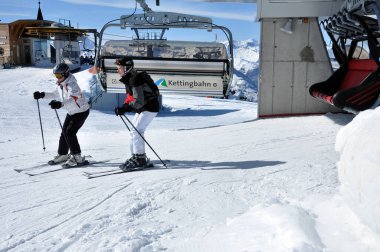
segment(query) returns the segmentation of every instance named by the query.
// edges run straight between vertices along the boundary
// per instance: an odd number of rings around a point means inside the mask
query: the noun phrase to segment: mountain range
[[[234,41],[234,70],[235,68],[233,81],[231,87],[232,96],[242,100],[253,101],[257,101],[258,84],[259,68],[259,43],[254,39],[247,39],[249,40],[238,41]]]

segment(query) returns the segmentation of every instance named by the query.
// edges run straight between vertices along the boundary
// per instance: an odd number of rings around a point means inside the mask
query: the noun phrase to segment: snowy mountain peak
[[[95,43],[90,38],[86,37],[85,38],[85,39],[79,43],[81,52],[81,56],[95,56]]]
[[[259,43],[254,39],[247,39],[249,40],[238,41],[234,41],[234,74],[234,78],[231,86],[231,90],[234,97],[245,100],[252,101],[256,101],[257,99],[258,86],[259,64]]]
[[[242,48],[242,47],[246,48],[253,47],[258,47],[259,45],[258,41],[252,38],[250,39],[239,41],[234,40],[234,48]]]

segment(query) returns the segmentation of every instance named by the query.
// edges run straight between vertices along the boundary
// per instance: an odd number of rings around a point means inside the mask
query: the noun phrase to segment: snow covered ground
[[[380,110],[368,111],[356,116],[341,114],[256,120],[256,103],[239,101],[172,96],[164,97],[164,111],[155,119],[146,133],[146,138],[163,160],[170,160],[166,170],[149,149],[148,154],[157,165],[153,169],[92,179],[82,176],[82,172],[115,168],[129,156],[129,136],[123,122],[110,111],[91,111],[90,116],[78,135],[83,153],[98,161],[109,160],[107,164],[100,164],[89,167],[64,170],[31,177],[13,169],[23,169],[44,163],[56,154],[60,126],[54,112],[45,100],[40,101],[46,151],[42,151],[42,142],[36,102],[32,96],[34,90],[47,91],[53,89],[55,81],[50,69],[28,68],[0,69],[0,189],[0,251],[219,251],[380,251],[378,200],[380,153],[378,143]],[[75,74],[81,82],[86,81],[87,71]],[[46,167],[29,172],[42,172],[54,168]],[[60,119],[64,120],[65,112],[59,110]]]

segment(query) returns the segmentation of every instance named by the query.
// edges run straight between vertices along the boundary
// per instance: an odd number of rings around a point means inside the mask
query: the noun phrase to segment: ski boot
[[[125,167],[129,166],[129,163],[134,162],[132,161],[136,159],[136,154],[132,154],[132,157],[126,160],[123,164],[119,165],[119,168],[123,170],[124,168],[125,170]]]
[[[77,154],[70,155],[69,159],[62,165],[65,168],[73,167],[78,166],[82,166],[88,164],[88,161],[84,159],[86,158],[79,153]]]
[[[144,168],[149,167],[149,159],[147,158],[145,153],[143,154],[133,154],[133,156],[123,164],[118,167],[125,172],[137,169],[141,169]]]
[[[128,171],[132,169],[136,164],[136,162],[135,162],[137,158],[136,159],[136,154],[132,154],[132,157],[128,159],[122,164],[119,167],[120,169],[124,171]]]
[[[136,161],[136,154],[132,154],[132,157],[126,160],[124,164],[127,164],[134,161],[135,159]]]
[[[63,155],[59,155],[59,154],[52,159],[53,160],[48,161],[49,166],[50,165],[53,165],[65,162],[68,160],[68,154]]]

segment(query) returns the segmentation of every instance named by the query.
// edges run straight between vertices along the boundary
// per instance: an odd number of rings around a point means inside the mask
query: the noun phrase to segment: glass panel
[[[122,56],[120,55],[160,58],[203,59],[227,59],[226,49],[224,44],[215,42],[200,42],[178,41],[173,41],[151,40],[147,41],[119,40],[113,40],[105,42],[102,51],[102,56]]]

